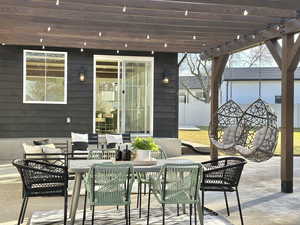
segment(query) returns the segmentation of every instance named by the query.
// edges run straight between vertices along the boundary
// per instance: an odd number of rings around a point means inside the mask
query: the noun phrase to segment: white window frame
[[[67,104],[67,62],[68,54],[67,52],[51,51],[32,50],[23,50],[23,103],[28,104]],[[26,100],[26,81],[27,69],[26,71],[27,66],[26,53],[29,53],[27,52],[46,53],[56,53],[63,54],[64,56],[64,96],[64,100],[62,101],[30,101]]]

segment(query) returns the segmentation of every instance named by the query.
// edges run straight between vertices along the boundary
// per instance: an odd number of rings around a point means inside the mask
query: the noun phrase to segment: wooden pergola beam
[[[270,27],[267,29],[247,34],[248,35],[241,35],[239,40],[235,39],[231,41],[227,42],[223,45],[217,46],[214,48],[207,48],[203,51],[202,58],[206,59],[225,54],[232,53],[244,50],[258,45],[261,43],[271,39],[276,39],[281,38],[284,34],[295,33],[300,32],[300,19],[294,19],[287,22],[279,28],[279,31],[277,26]]]
[[[300,50],[300,37],[299,35],[291,50],[290,57],[288,63],[288,67],[292,70],[294,71],[296,69],[299,62]]]
[[[267,40],[265,43],[270,52],[274,59],[280,69],[282,69],[282,49],[280,45],[279,44],[277,39],[273,39],[271,40]]]
[[[211,86],[211,118],[215,118],[214,114],[215,115],[217,111],[219,104],[219,90],[223,73],[227,63],[229,56],[227,53],[226,55],[218,56],[219,57],[214,57],[212,61],[212,65]],[[210,148],[211,150],[210,155],[212,160],[217,159],[218,157],[218,152],[217,148],[213,145],[211,144]],[[216,133],[217,125],[218,121],[212,119],[212,133]]]
[[[300,9],[299,2],[298,0],[283,0],[279,1],[269,0],[225,0],[227,1],[221,0],[168,0],[171,1],[191,2],[196,3],[205,3],[222,5],[229,6],[242,6],[246,8],[249,7],[261,7],[265,8],[291,9]]]
[[[281,188],[282,192],[289,193],[293,192],[293,136],[294,112],[294,71],[289,64],[290,60],[290,56],[294,45],[294,34],[288,34],[284,35],[282,40],[283,44],[282,51],[283,49],[282,58],[282,92],[281,115],[281,177]]]

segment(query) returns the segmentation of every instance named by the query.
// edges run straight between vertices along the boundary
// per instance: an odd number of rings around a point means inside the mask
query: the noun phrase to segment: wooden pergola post
[[[228,53],[227,55],[217,56],[219,57],[214,57],[212,61],[212,65],[211,86],[211,116],[213,133],[216,133],[216,130],[218,121],[215,120],[214,116],[218,108],[219,102],[219,90],[223,73],[227,62],[229,57]],[[214,160],[218,158],[218,151],[216,147],[212,145],[210,147],[211,151],[210,155],[212,160]]]
[[[300,39],[299,37],[295,43],[294,40],[294,34],[287,34],[283,36],[282,43],[282,49],[276,40],[267,41],[266,44],[282,72],[282,92],[281,115],[281,191],[285,193],[293,193],[293,150],[294,146],[293,142],[294,120],[294,73],[296,69],[299,62],[300,52]]]

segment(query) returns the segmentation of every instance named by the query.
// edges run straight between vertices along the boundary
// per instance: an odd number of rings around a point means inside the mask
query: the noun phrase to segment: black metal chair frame
[[[243,225],[244,225],[240,200],[238,189],[238,186],[244,165],[247,163],[245,159],[238,157],[228,157],[204,162],[201,162],[205,169],[203,173],[203,180],[200,189],[202,193],[202,200],[203,214],[204,212],[204,195],[205,191],[212,191],[223,192],[225,200],[228,217],[230,214],[227,197],[227,192],[236,192],[236,194],[241,223]]]
[[[68,224],[67,223],[68,194],[67,192],[68,186],[68,169],[64,166],[60,166],[43,162],[36,160],[16,159],[12,163],[17,169],[20,174],[22,181],[23,187],[23,191],[22,195],[23,199],[21,208],[18,220],[18,225],[19,225],[23,222],[26,210],[29,197],[41,197],[64,196],[64,225]]]

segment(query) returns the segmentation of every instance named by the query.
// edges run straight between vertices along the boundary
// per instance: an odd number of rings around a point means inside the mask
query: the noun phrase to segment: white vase
[[[151,161],[151,150],[136,150],[136,156],[135,160],[140,161]]]

